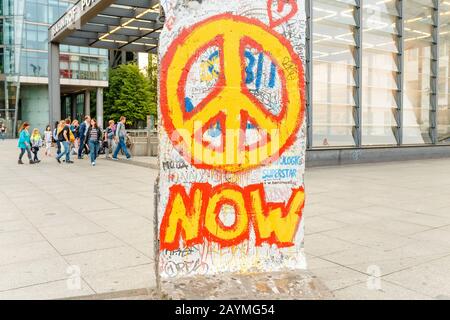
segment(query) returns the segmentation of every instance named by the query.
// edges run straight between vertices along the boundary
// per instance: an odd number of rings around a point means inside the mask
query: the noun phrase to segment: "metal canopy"
[[[71,8],[53,25],[49,29],[50,37],[50,42],[69,45],[100,48],[123,51],[156,53],[159,39],[159,34],[164,24],[160,20],[160,5],[158,0],[80,0]]]

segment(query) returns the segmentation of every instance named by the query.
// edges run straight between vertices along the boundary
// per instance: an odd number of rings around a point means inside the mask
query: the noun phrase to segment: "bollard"
[[[306,142],[305,133],[305,81],[304,77],[305,45],[305,2],[293,0],[247,0],[233,1],[213,0],[193,1],[167,0],[161,2],[166,17],[160,40],[159,107],[159,162],[160,170],[157,218],[158,226],[157,275],[164,279],[176,279],[193,276],[227,274],[243,274],[292,271],[306,269],[303,242],[304,235],[303,210],[305,201],[304,180]]]

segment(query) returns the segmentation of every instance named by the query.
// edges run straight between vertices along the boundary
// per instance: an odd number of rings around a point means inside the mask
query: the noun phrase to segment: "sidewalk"
[[[153,238],[153,183],[158,171],[125,163],[100,160],[94,169],[86,159],[71,165],[58,165],[54,159],[46,159],[37,166],[17,166],[16,141],[0,142],[0,284],[0,299],[16,298],[41,299],[72,297],[154,287],[152,256]],[[310,270],[340,299],[450,299],[450,159],[308,169],[306,174],[307,204],[305,212],[306,234],[305,244]],[[81,288],[77,289],[77,271],[81,271]]]
[[[99,160],[96,167],[91,167],[88,160],[76,160],[74,165],[58,164],[55,159],[42,157],[43,162],[37,165],[17,165],[18,150],[15,141],[0,143],[0,275],[0,299],[16,298],[52,299],[154,286],[152,245],[153,241],[153,185],[157,172],[112,161]],[[80,289],[77,282],[79,273],[81,277]]]

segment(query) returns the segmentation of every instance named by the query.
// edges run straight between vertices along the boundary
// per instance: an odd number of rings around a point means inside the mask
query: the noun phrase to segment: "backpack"
[[[72,130],[69,129],[69,139],[71,143],[74,143],[75,141],[75,137],[72,131]]]

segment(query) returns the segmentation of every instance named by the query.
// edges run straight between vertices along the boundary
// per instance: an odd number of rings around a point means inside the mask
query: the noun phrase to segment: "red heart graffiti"
[[[297,13],[298,9],[297,1],[295,0],[268,0],[268,9],[269,23],[271,28],[274,28],[286,22],[292,18]],[[276,19],[274,19],[273,14],[273,10],[272,10],[274,2],[275,1],[277,1],[277,10],[278,14],[283,12],[286,5],[290,6],[290,11],[284,16],[280,18]]]

